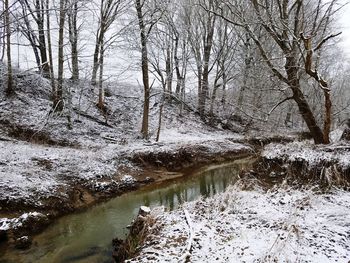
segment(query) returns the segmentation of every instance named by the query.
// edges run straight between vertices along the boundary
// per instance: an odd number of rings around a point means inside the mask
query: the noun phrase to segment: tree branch
[[[332,34],[330,35],[325,38],[318,44],[314,50],[314,52],[320,49],[326,42],[332,38],[339,36],[341,33],[342,35],[342,32],[338,32],[340,33]]]

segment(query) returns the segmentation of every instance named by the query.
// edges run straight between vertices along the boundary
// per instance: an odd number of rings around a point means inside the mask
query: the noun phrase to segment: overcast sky
[[[343,33],[342,34],[342,45],[345,49],[348,55],[349,54],[350,56],[350,4],[347,4],[343,9],[341,12],[341,16],[340,20],[342,28],[340,29]]]

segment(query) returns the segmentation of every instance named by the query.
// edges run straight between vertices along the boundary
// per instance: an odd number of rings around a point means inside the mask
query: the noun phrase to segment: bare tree
[[[73,0],[75,1],[71,4],[71,8],[68,11],[68,22],[69,40],[71,47],[71,64],[72,72],[71,79],[76,82],[79,78],[79,70],[78,49],[79,30],[78,23],[78,13],[79,9],[78,4],[79,0]]]
[[[48,53],[50,68],[50,74],[52,93],[52,98],[55,104],[56,94],[56,88],[54,72],[53,61],[52,45],[51,36],[51,32],[50,13],[50,0],[46,0],[46,23],[47,43]]]
[[[22,4],[22,18],[24,19],[20,19],[20,18],[16,20],[17,25],[16,25],[20,30],[20,31],[28,41],[29,42],[34,54],[37,66],[39,71],[41,71],[41,62],[40,55],[38,49],[38,38],[37,34],[34,29],[33,29],[30,21],[29,20],[28,11],[26,5]]]
[[[92,85],[96,85],[96,81],[98,69],[100,65],[100,61],[99,55],[101,54],[100,50],[106,48],[104,47],[105,41],[105,36],[107,32],[120,13],[121,9],[122,0],[100,0],[99,11],[100,12],[99,17],[98,27],[96,35],[95,48],[93,56],[93,63],[92,76],[91,81]]]
[[[187,69],[189,58],[190,57],[189,36],[188,35],[189,31],[186,24],[186,3],[182,2],[175,2],[168,11],[167,18],[167,22],[171,33],[173,37],[173,65],[176,77],[176,84],[175,93],[177,97],[181,99],[181,111],[183,107],[185,100],[185,88]],[[170,4],[167,5],[170,6]]]
[[[58,69],[57,86],[56,95],[54,99],[54,103],[53,108],[57,111],[62,111],[64,107],[63,93],[63,89],[64,59],[64,28],[67,10],[68,2],[67,0],[60,0],[59,3],[59,25],[58,46]]]
[[[216,13],[231,23],[245,29],[260,52],[260,54],[276,77],[290,88],[291,96],[287,97],[277,104],[278,106],[289,100],[295,101],[303,118],[316,144],[329,142],[329,113],[326,113],[326,119],[323,131],[319,125],[301,86],[300,79],[303,72],[300,70],[304,67],[304,72],[313,77],[320,85],[322,92],[329,88],[324,86],[319,75],[313,76],[308,68],[308,64],[312,58],[312,54],[308,45],[302,46],[308,38],[299,36],[305,32],[311,36],[319,36],[322,29],[327,26],[325,23],[326,19],[334,14],[332,7],[335,0],[327,4],[320,4],[321,0],[315,5],[311,2],[305,3],[301,0],[296,0],[292,2],[285,0],[280,0],[272,2],[265,0],[251,0],[245,4],[231,3],[220,1],[221,8],[228,7],[232,12],[231,17]],[[265,32],[276,45],[275,57],[282,56],[285,61],[284,70],[280,69],[283,65],[281,60],[275,59],[267,52],[264,45],[255,34],[251,25],[259,23]],[[314,39],[318,43],[313,50],[316,51],[318,46],[322,45],[338,34],[331,34],[330,37]],[[329,111],[330,106],[329,90],[324,92],[326,104],[326,111]]]
[[[159,21],[161,16],[157,16],[155,15],[158,11],[157,7],[152,10],[148,10],[150,13],[150,21],[146,24],[145,16],[146,12],[144,12],[145,4],[147,0],[141,1],[143,0],[135,0],[135,4],[137,15],[139,28],[141,48],[141,62],[142,74],[144,93],[143,112],[141,132],[143,138],[148,140],[149,134],[148,135],[149,117],[150,92],[150,90],[149,66],[148,49],[148,38],[154,25]]]
[[[230,81],[237,77],[237,73],[235,67],[237,63],[236,54],[239,48],[240,38],[238,37],[237,30],[233,30],[230,26],[228,22],[220,18],[216,26],[217,35],[213,42],[213,55],[215,70],[215,74],[213,86],[211,93],[210,99],[210,103],[209,116],[214,117],[214,109],[217,103],[216,101],[218,96],[219,89],[221,88],[222,92],[220,103],[224,110],[226,102],[226,96],[227,86]]]
[[[20,0],[24,13],[25,11],[24,17],[26,28],[24,31],[25,36],[31,31],[31,36],[26,38],[31,42],[32,46],[36,45],[37,41],[37,46],[39,50],[41,62],[40,63],[40,69],[44,77],[50,77],[50,67],[47,55],[46,40],[45,34],[45,30],[46,0]],[[35,23],[37,28],[37,36],[34,34],[35,30],[34,31],[29,20],[27,16],[31,17]]]
[[[13,79],[12,67],[11,52],[11,36],[10,17],[9,4],[8,0],[4,0],[4,13],[6,32],[6,40],[7,68],[7,80],[6,95],[9,96],[13,95],[15,93]]]
[[[141,132],[144,139],[148,139],[148,132],[149,112],[149,106],[150,88],[148,66],[148,54],[147,45],[148,39],[147,41],[148,36],[147,35],[146,28],[144,20],[144,16],[142,7],[141,0],[136,0],[135,2],[139,24],[140,33],[141,49],[141,55],[142,71],[144,91],[144,98],[143,115]]]
[[[196,62],[197,72],[196,71],[198,82],[198,110],[201,117],[204,118],[205,116],[206,101],[209,93],[209,75],[211,67],[210,62],[212,49],[215,30],[216,17],[214,14],[216,8],[214,0],[191,0],[191,6],[186,11],[186,17],[189,34],[189,38],[194,57]],[[198,8],[201,4],[204,8],[202,9]]]
[[[6,35],[6,29],[5,24],[6,26],[5,17],[6,16],[0,16],[0,48],[1,52],[0,61],[2,62],[4,58],[5,54],[6,46],[6,39],[5,41]],[[5,10],[5,2],[3,2],[2,6],[2,10]]]

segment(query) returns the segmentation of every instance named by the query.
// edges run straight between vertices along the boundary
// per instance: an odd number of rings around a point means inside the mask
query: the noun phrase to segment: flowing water
[[[104,203],[95,206],[83,212],[70,215],[60,218],[41,234],[34,238],[32,247],[26,251],[14,250],[0,250],[0,263],[25,263],[29,262],[38,263],[79,263],[83,262],[90,263],[96,263],[113,262],[111,255],[112,246],[111,243],[112,239],[116,237],[123,238],[127,232],[126,226],[130,223],[137,213],[140,206],[144,205],[152,207],[159,206],[163,206],[167,209],[173,209],[183,202],[195,200],[201,197],[205,198],[224,191],[228,185],[236,181],[241,170],[245,168],[251,163],[252,159],[245,159],[225,164],[206,167],[195,173],[178,179],[147,187],[140,190],[128,193]]]

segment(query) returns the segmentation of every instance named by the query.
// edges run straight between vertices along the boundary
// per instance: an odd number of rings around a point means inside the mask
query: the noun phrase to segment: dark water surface
[[[140,206],[144,205],[152,207],[159,206],[163,206],[169,209],[173,209],[183,202],[195,200],[201,197],[208,197],[224,191],[228,185],[236,181],[240,171],[250,165],[252,161],[251,159],[245,159],[220,165],[209,166],[191,175],[156,185],[150,186],[137,191],[128,193],[104,203],[95,206],[83,212],[66,216],[59,219],[42,233],[34,238],[32,247],[28,250],[23,251],[15,250],[0,250],[0,263],[25,263],[29,262],[38,263],[79,263],[83,262],[96,263],[113,262],[111,256],[111,240],[116,237],[124,237],[127,232],[126,227],[137,213]]]

